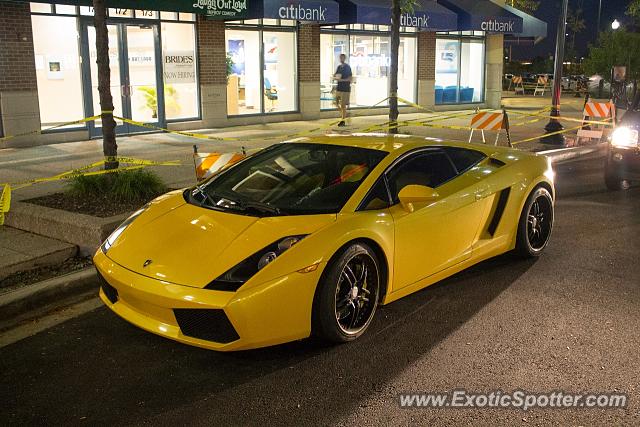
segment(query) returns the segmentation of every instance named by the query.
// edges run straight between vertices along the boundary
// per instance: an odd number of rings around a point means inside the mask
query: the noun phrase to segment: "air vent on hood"
[[[498,159],[491,157],[489,159],[489,163],[493,166],[497,167],[501,167],[506,165],[507,164]]]

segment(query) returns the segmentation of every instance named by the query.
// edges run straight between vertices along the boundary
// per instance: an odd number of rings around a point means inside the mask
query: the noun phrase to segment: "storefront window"
[[[372,106],[378,103],[388,96],[388,82],[390,62],[390,38],[385,36],[367,35],[352,35],[349,58],[354,78],[352,86],[351,107],[361,107]],[[387,105],[386,101],[379,105]]]
[[[77,120],[84,117],[83,98],[80,81],[82,81],[79,57],[78,32],[75,18],[54,16],[34,15],[32,21],[35,61],[41,122],[43,128]]]
[[[484,75],[484,65],[485,61],[484,48],[484,42],[481,40],[462,41],[460,76],[460,103],[479,102],[483,101]]]
[[[111,17],[127,18],[126,20],[110,21],[108,26],[111,85],[115,114],[143,122],[163,122],[167,120],[186,120],[199,118],[199,98],[197,77],[195,15],[187,13],[161,13],[157,11],[110,8],[109,13]],[[77,120],[88,115],[100,112],[97,78],[95,30],[89,17],[94,14],[91,6],[72,6],[31,3],[33,35],[41,120],[43,128]],[[157,79],[161,73],[164,80],[164,109],[158,107],[160,85]],[[159,44],[163,56],[155,55]],[[95,120],[95,127],[100,128],[100,120]],[[157,34],[161,34],[161,39],[157,40]]]
[[[295,33],[291,31],[269,31],[257,29],[228,28],[225,33],[227,56],[230,62],[230,73],[227,86],[227,103],[228,115],[256,114],[293,111],[297,108],[296,44]]]
[[[196,73],[195,28],[192,24],[172,23],[163,22],[161,27],[162,39],[165,110],[167,120],[193,118],[198,116],[198,89]]]
[[[291,32],[263,32],[264,57],[264,83],[263,87],[264,91],[264,112],[289,111],[295,110],[296,106],[296,91],[297,79],[295,74],[296,66],[296,55],[295,34]]]
[[[389,103],[383,100],[388,97],[389,87],[390,57],[390,38],[386,32],[365,32],[354,34],[339,33],[322,33],[320,42],[321,66],[321,109],[328,109],[335,108],[333,91],[336,86],[332,79],[339,62],[339,56],[342,52],[348,55],[347,61],[351,66],[353,74],[353,81],[351,89],[351,107],[385,106]],[[401,37],[399,53],[398,95],[403,98],[415,103],[416,95],[416,64],[417,46],[415,37]]]
[[[335,85],[333,78],[339,63],[339,58],[340,54],[344,54],[348,55],[349,49],[349,37],[344,34],[321,34],[320,43],[320,51],[321,57],[320,61],[321,73],[320,77],[321,81],[321,109],[330,109],[335,107],[335,98],[334,93]]]
[[[470,103],[482,102],[484,98],[484,40],[469,38],[441,38],[436,41],[436,59],[435,104]]]
[[[260,66],[260,31],[226,30],[226,39],[227,56],[231,63],[231,73],[228,79],[227,90],[227,106],[229,115],[261,113]]]

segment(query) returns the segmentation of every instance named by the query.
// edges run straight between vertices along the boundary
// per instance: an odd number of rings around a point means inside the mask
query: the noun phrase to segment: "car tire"
[[[380,263],[375,253],[367,244],[358,242],[345,247],[331,259],[318,285],[314,302],[312,316],[312,327],[313,335],[321,340],[336,343],[342,343],[352,341],[364,334],[374,317],[378,303],[381,286]]]
[[[547,246],[553,229],[554,219],[554,205],[551,193],[544,187],[539,186],[534,189],[528,197],[520,216],[516,244],[516,253],[521,256],[527,258],[539,257],[543,253]]]
[[[608,167],[605,170],[605,184],[608,190],[613,191],[627,190],[630,186],[629,181],[623,179],[616,174],[610,171]]]

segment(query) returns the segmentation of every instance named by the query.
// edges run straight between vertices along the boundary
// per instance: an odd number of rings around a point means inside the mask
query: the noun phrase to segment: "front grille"
[[[235,341],[240,338],[233,326],[222,309],[174,309],[174,314],[183,335],[195,338],[225,344]]]
[[[118,300],[118,291],[106,281],[106,279],[98,271],[97,273],[100,283],[101,288],[103,292],[109,301],[114,305]]]

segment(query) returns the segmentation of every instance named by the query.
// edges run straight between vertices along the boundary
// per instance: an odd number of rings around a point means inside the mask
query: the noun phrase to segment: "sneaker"
[[[338,123],[338,127],[345,127],[346,125],[345,121],[340,121],[342,122]]]

